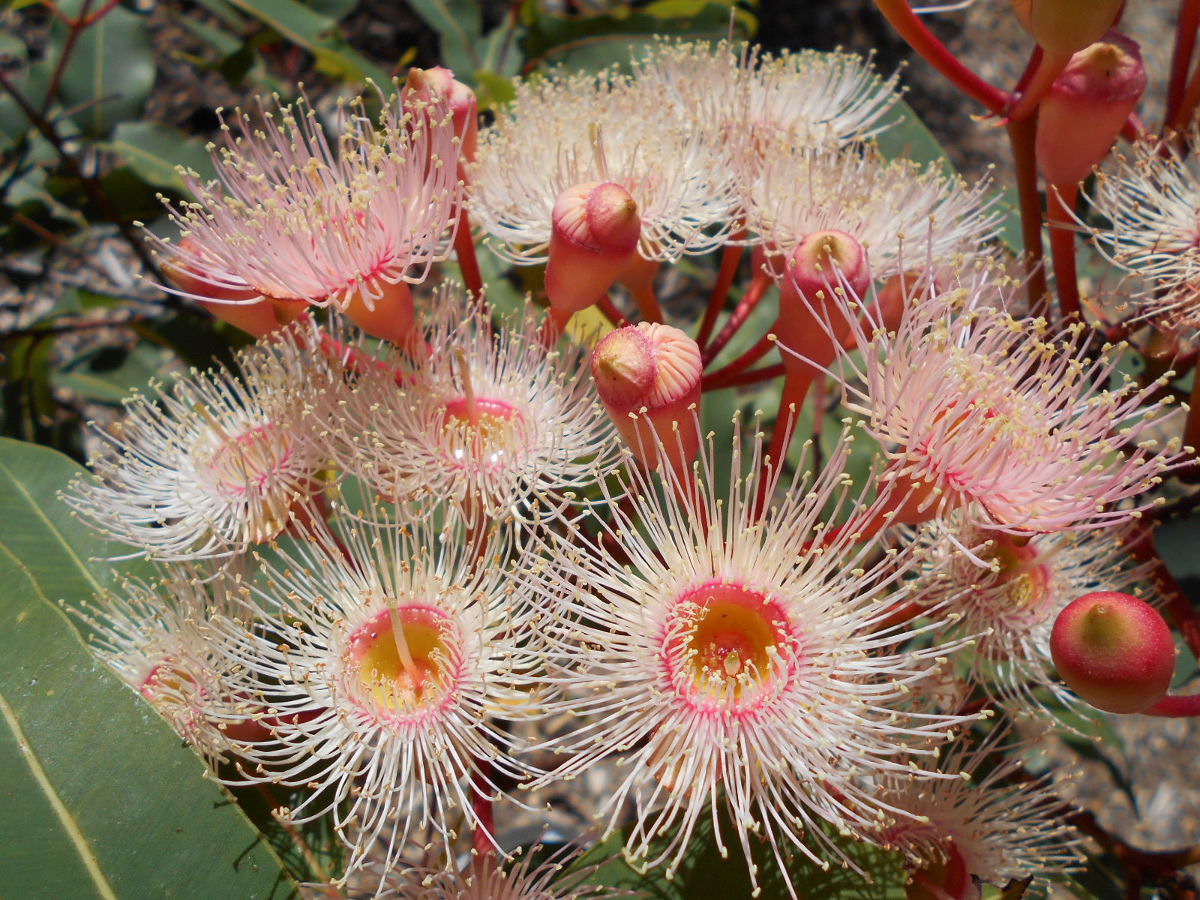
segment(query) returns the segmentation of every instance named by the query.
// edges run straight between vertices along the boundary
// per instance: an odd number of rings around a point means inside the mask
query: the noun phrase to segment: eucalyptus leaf
[[[440,50],[439,57],[442,63],[454,71],[457,77],[467,83],[476,71],[484,67],[477,48],[482,38],[482,5],[474,0],[410,0],[409,6],[432,28],[438,33],[440,40]]]
[[[58,101],[64,108],[76,110],[71,118],[81,130],[92,136],[105,136],[117,122],[138,118],[155,79],[155,65],[146,18],[118,6],[113,8],[81,31],[69,58],[58,93]],[[68,27],[56,18],[51,33],[49,57],[56,61],[64,50],[68,34]],[[62,8],[68,15],[77,14],[80,4],[63,4]]]
[[[178,165],[196,172],[204,179],[210,179],[216,176],[210,156],[202,140],[188,136],[178,129],[157,122],[137,121],[120,123],[115,129],[111,141],[105,142],[102,147],[118,155],[145,183],[183,193],[187,193],[182,178],[177,170]]]
[[[668,879],[665,865],[640,872],[618,855],[626,836],[620,830],[586,854],[579,864],[599,866],[586,882],[633,891],[658,900],[693,900],[707,896],[724,900],[787,900],[790,896],[784,879],[789,879],[805,900],[904,900],[906,875],[900,855],[848,838],[834,838],[839,847],[863,874],[835,865],[825,871],[798,853],[783,873],[763,840],[752,835],[750,839],[762,893],[754,895],[747,864],[729,821],[721,821],[721,834],[727,853],[721,853],[710,817],[700,821],[676,873]]]
[[[597,70],[613,64],[623,65],[629,62],[631,48],[664,35],[677,35],[697,39],[718,40],[729,36],[731,21],[735,37],[745,38],[753,35],[758,23],[753,15],[731,3],[717,0],[663,0],[633,12],[623,7],[610,14],[592,15],[567,15],[550,12],[527,0],[523,7],[523,16],[527,29],[520,44],[531,65],[564,64],[567,68]]]
[[[337,32],[335,19],[294,0],[229,0],[228,5],[248,13],[274,29],[281,37],[306,49],[316,57],[321,71],[346,79],[371,79],[384,88],[391,82],[389,74],[347,45]]]
[[[108,565],[88,560],[114,551],[71,516],[56,494],[80,468],[53,450],[0,439],[0,654],[6,663],[0,673],[0,835],[0,897],[139,898],[149,897],[280,898],[292,896],[294,888],[279,862],[224,791],[202,777],[202,764],[145,703],[94,660],[59,604],[85,600],[113,580]]]

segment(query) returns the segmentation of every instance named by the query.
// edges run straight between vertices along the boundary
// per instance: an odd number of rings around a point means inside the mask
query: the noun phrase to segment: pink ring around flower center
[[[798,644],[787,615],[779,602],[760,591],[739,584],[714,580],[686,592],[675,600],[664,629],[660,650],[664,675],[675,693],[701,713],[746,715],[756,713],[767,700],[792,680],[801,661]]]
[[[343,657],[352,695],[373,717],[397,724],[412,724],[455,703],[463,662],[459,630],[453,618],[440,608],[421,604],[408,604],[381,610],[350,634]]]

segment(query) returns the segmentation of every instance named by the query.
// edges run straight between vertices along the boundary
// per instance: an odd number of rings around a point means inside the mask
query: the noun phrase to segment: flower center
[[[216,490],[227,498],[240,498],[249,493],[262,494],[270,488],[272,482],[288,464],[292,456],[291,442],[283,430],[270,423],[263,423],[231,435],[214,428],[213,441],[198,453],[198,468],[205,473]]]
[[[198,688],[195,679],[171,659],[165,659],[153,667],[137,689],[146,700],[154,704],[162,702],[173,702],[186,695],[189,690]]]
[[[996,533],[993,537],[993,545],[990,551],[984,554],[984,560],[998,564],[997,583],[1003,585],[1004,608],[996,612],[1008,617],[1017,616],[1026,618],[1039,619],[1050,598],[1051,584],[1049,567],[1041,559],[1041,554],[1031,541],[1020,545],[1003,533]]]
[[[685,594],[680,598],[667,649],[673,681],[690,695],[734,703],[740,707],[753,702],[780,672],[781,665],[794,657],[794,641],[785,615],[777,603],[761,592],[736,584],[710,582]]]
[[[444,421],[451,459],[457,463],[475,462],[495,466],[513,458],[517,450],[524,420],[519,410],[505,401],[468,395],[445,402]]]
[[[448,692],[452,666],[457,653],[456,631],[449,616],[440,609],[419,605],[405,605],[383,610],[357,629],[350,637],[347,654],[351,679],[358,692],[375,710],[383,713],[402,714],[417,712],[435,706]]]

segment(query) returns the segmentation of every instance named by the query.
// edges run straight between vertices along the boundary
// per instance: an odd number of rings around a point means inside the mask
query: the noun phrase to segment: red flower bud
[[[567,189],[558,197],[552,213],[553,223],[545,281],[546,290],[552,309],[563,322],[573,313],[588,307],[600,300],[619,276],[623,274],[636,251],[641,225],[637,204],[624,188],[612,182],[579,184]]]
[[[1175,648],[1170,630],[1160,614],[1145,602],[1130,595],[1117,592],[1096,592],[1079,597],[1059,613],[1051,634],[1051,654],[1059,674],[1072,690],[1091,705],[1108,712],[1121,713],[1139,712],[1158,702],[1167,692],[1174,672]]]
[[[465,84],[455,79],[453,71],[445,67],[438,66],[430,69],[410,68],[402,95],[402,102],[407,109],[413,99],[428,103],[440,98],[448,103],[455,127],[455,132],[461,139],[461,159],[466,162],[473,162],[476,156],[478,137],[478,125],[477,102],[474,92]]]
[[[1039,108],[1036,139],[1037,164],[1050,185],[1074,185],[1086,178],[1095,166],[1105,158],[1145,88],[1146,76],[1138,46],[1134,41],[1114,31],[1105,35],[1104,39],[1075,54],[1042,100]]]
[[[668,462],[682,474],[698,453],[700,436],[694,410],[699,405],[702,362],[699,348],[695,341],[679,329],[661,324],[642,323],[617,329],[599,342],[592,353],[591,368],[598,392],[616,427],[639,460],[649,468],[657,463],[660,442]]]

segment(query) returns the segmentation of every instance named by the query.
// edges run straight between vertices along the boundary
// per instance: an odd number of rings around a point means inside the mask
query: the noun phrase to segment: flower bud
[[[1127,594],[1116,592],[1096,592],[1081,596],[1062,610],[1053,627],[1050,643],[1052,658],[1061,677],[1076,694],[1096,708],[1115,713],[1134,713],[1150,707],[1166,695],[1174,671],[1175,647],[1170,630],[1160,614],[1145,602]]]
[[[455,79],[453,71],[445,67],[439,66],[428,69],[410,68],[402,95],[402,102],[407,109],[413,99],[428,103],[440,98],[447,102],[454,122],[455,132],[461,139],[461,157],[464,162],[473,162],[477,153],[478,127],[477,100],[473,91],[466,85]]]
[[[1022,25],[1047,53],[1063,56],[1070,55],[1100,39],[1113,24],[1124,0],[1012,0],[1013,11]]]
[[[830,300],[830,292],[846,290],[857,298],[864,295],[870,282],[870,277],[865,250],[856,237],[841,231],[830,230],[811,233],[799,243],[788,258],[780,288],[780,315],[774,329],[781,344],[808,360],[809,364],[789,354],[784,354],[785,366],[827,365],[836,356],[836,345],[850,335],[852,325]]]
[[[353,295],[343,311],[347,317],[366,333],[401,347],[408,347],[414,336],[415,312],[409,286],[403,282],[392,284],[378,281],[375,287],[379,295],[372,297],[366,296],[361,288]]]
[[[1040,103],[1037,124],[1036,149],[1039,168],[1050,185],[1074,185],[1086,178],[1095,166],[1105,158],[1145,88],[1146,76],[1138,46],[1134,41],[1114,31],[1106,34],[1103,41],[1092,44],[1074,55]]]
[[[651,469],[657,462],[660,444],[668,462],[682,475],[698,453],[700,437],[697,418],[693,411],[699,405],[702,364],[700,349],[694,340],[672,325],[644,323],[615,330],[599,342],[592,353],[591,368],[598,392],[618,431],[640,461]]]
[[[545,281],[546,290],[552,309],[562,319],[599,301],[615,281],[627,268],[636,250],[641,224],[637,204],[624,188],[612,182],[579,184],[567,189],[557,198],[552,215],[553,223]]]

